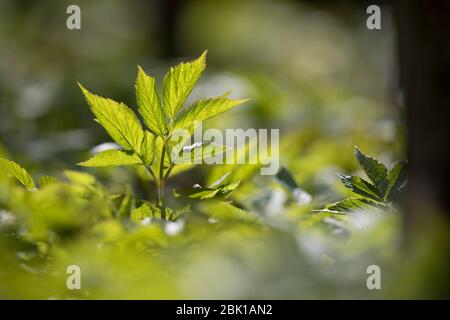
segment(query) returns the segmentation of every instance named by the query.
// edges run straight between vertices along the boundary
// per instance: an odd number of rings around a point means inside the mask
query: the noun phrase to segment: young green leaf
[[[0,158],[0,168],[8,173],[19,181],[22,185],[26,187],[27,190],[32,191],[36,190],[36,186],[34,181],[30,174],[23,168],[18,164],[12,161],[2,158]]]
[[[117,150],[111,149],[113,150],[107,150],[102,152],[95,155],[91,158],[84,162],[78,163],[78,165],[88,167],[96,167],[119,166],[125,166],[142,164],[141,160],[136,154],[129,151]]]
[[[132,211],[130,216],[130,220],[135,223],[140,223],[146,218],[152,218],[152,211],[150,207],[146,204],[144,203],[139,207]]]
[[[173,163],[180,164],[186,164],[202,162],[215,157],[226,152],[229,149],[225,146],[208,143],[206,144],[199,144],[196,148],[185,150],[187,151],[182,151],[179,157],[175,159],[172,159]]]
[[[207,188],[200,187],[194,188],[190,188],[174,190],[175,197],[180,197],[180,196],[192,199],[204,199],[221,198],[225,198],[240,185],[240,180],[238,182],[227,184],[212,188],[211,187]]]
[[[366,155],[362,153],[358,147],[355,147],[355,156],[357,160],[361,167],[377,189],[380,195],[384,195],[388,186],[387,175],[388,175],[388,171],[385,165],[374,158]]]
[[[177,113],[189,95],[206,66],[206,50],[198,59],[187,63],[181,63],[175,67],[172,67],[166,75],[163,82],[163,98],[165,113],[172,119],[174,119]]]
[[[39,187],[41,188],[45,187],[50,184],[58,182],[59,181],[55,178],[50,176],[45,175],[45,176],[40,177],[38,181],[39,183]]]
[[[101,124],[112,138],[120,145],[127,150],[132,150],[139,153],[144,133],[140,123],[134,112],[124,104],[116,102],[110,99],[104,98],[91,93],[80,84],[79,85],[91,110],[97,118],[96,120]]]
[[[377,201],[383,201],[381,196],[378,194],[378,190],[372,185],[368,182],[358,177],[354,176],[347,176],[340,174],[338,174],[342,182],[345,186],[353,191],[353,192],[369,198],[373,199]]]
[[[259,225],[262,223],[261,219],[255,214],[251,212],[241,209],[227,202],[221,201],[219,202],[211,202],[205,203],[202,207],[203,213],[218,222],[230,222],[234,223],[238,222],[245,223],[249,223]]]
[[[95,185],[96,181],[97,181],[95,177],[92,175],[85,172],[74,171],[72,170],[64,170],[64,175],[69,179],[71,183],[84,186],[91,186]]]
[[[185,188],[187,189],[182,189],[174,190],[174,196],[177,197],[184,197],[192,199],[210,199],[215,197],[220,191],[219,189],[203,188]]]
[[[190,106],[178,116],[173,127],[178,128],[188,128],[192,126],[196,121],[200,122],[211,118],[215,116],[225,112],[249,100],[248,99],[238,100],[233,100],[226,97],[225,95],[219,97],[201,100],[196,102]]]
[[[138,67],[138,74],[135,86],[137,103],[139,112],[143,118],[146,125],[151,131],[158,135],[164,135],[166,131],[166,119],[161,105],[161,101],[156,88],[155,79],[147,75],[139,65]]]

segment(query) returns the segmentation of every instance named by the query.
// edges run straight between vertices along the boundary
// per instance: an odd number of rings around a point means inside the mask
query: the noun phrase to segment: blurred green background
[[[64,169],[81,170],[75,164],[86,159],[92,147],[110,141],[105,131],[95,123],[76,83],[80,82],[95,93],[136,107],[133,87],[138,65],[160,80],[171,65],[198,57],[201,52],[208,50],[207,69],[188,100],[218,95],[231,89],[234,98],[250,98],[251,102],[207,123],[214,128],[280,128],[280,163],[290,170],[301,187],[313,196],[315,202],[309,206],[288,205],[273,181],[241,168],[233,174],[244,182],[233,195],[233,201],[255,214],[272,217],[261,225],[242,219],[221,220],[217,225],[193,218],[183,220],[181,233],[171,237],[164,226],[155,225],[129,230],[114,219],[94,220],[88,215],[109,210],[98,198],[87,206],[69,194],[61,200],[50,187],[45,198],[27,197],[4,180],[0,204],[12,207],[21,206],[10,199],[22,199],[24,215],[58,216],[62,210],[80,225],[72,234],[44,240],[37,238],[14,240],[5,230],[0,242],[0,298],[387,298],[448,298],[448,256],[441,253],[448,249],[448,229],[438,221],[430,221],[405,247],[402,216],[382,216],[374,222],[354,221],[350,238],[331,226],[315,229],[310,210],[351,195],[339,182],[336,173],[353,173],[359,169],[352,153],[355,145],[389,165],[405,156],[404,109],[398,88],[395,39],[390,7],[383,7],[383,29],[374,31],[367,30],[365,7],[357,2],[311,1],[126,1],[120,0],[76,1],[81,8],[82,30],[66,29],[66,8],[72,1],[16,1],[0,0],[0,154],[20,163],[38,177],[47,174],[59,176]],[[137,198],[146,198],[147,189],[132,170],[120,169],[91,170],[112,194],[132,191]],[[202,166],[180,174],[170,181],[169,187],[187,187],[212,181],[228,169]],[[65,269],[68,264],[80,264],[85,282],[82,290],[75,293],[65,288]],[[384,289],[371,291],[366,288],[366,267],[371,264],[382,265]],[[227,217],[232,209],[221,203],[205,203],[193,209],[207,215]],[[47,221],[42,228],[52,230],[53,224]],[[50,202],[47,208],[40,201]]]

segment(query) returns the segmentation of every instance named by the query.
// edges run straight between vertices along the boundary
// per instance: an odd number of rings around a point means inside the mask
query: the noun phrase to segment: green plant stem
[[[160,164],[159,180],[158,185],[158,191],[160,204],[161,214],[161,218],[166,221],[166,214],[165,193],[165,183],[164,168],[164,164],[166,148],[166,142],[164,139]]]
[[[172,164],[168,169],[165,175],[164,174],[164,179],[167,180],[174,166],[174,164]]]

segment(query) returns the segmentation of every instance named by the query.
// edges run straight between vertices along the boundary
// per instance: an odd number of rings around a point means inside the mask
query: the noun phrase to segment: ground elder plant
[[[357,197],[351,197],[332,204],[328,205],[326,209],[320,211],[339,214],[343,214],[350,211],[365,210],[369,210],[375,208],[390,211],[396,211],[396,207],[392,204],[406,184],[406,160],[396,162],[391,169],[388,169],[385,164],[370,156],[366,155],[357,147],[355,147],[355,157],[359,165],[370,181],[370,182],[357,176],[352,176],[341,174],[338,175],[344,185],[357,195]]]
[[[200,100],[186,106],[185,102],[206,67],[206,50],[197,60],[172,67],[164,77],[162,95],[158,91],[155,79],[145,73],[143,69],[139,66],[135,87],[138,111],[145,123],[144,128],[135,113],[126,105],[107,98],[104,98],[90,92],[80,84],[79,85],[91,110],[96,117],[96,121],[103,126],[110,136],[122,148],[118,150],[107,150],[97,154],[94,157],[78,165],[89,167],[122,166],[143,166],[156,184],[158,192],[158,203],[157,210],[163,220],[172,219],[167,212],[165,190],[166,182],[175,166],[184,163],[191,163],[197,148],[201,149],[200,155],[203,159],[226,150],[226,146],[216,145],[208,141],[181,148],[184,141],[174,141],[173,136],[175,130],[183,129],[193,132],[196,123],[207,120],[231,109],[241,104],[247,100],[234,100],[227,97],[229,93],[217,97]],[[140,217],[154,210],[145,203],[136,214]],[[233,189],[235,185],[221,187],[229,191]]]

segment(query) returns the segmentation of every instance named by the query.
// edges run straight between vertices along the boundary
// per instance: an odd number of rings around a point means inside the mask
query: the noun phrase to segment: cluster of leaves
[[[121,218],[125,217],[139,223],[148,218],[155,218],[163,220],[174,220],[183,213],[189,211],[189,205],[177,211],[166,207],[165,198],[165,184],[175,166],[180,164],[191,163],[199,156],[201,160],[226,150],[225,146],[218,146],[208,141],[197,142],[192,145],[182,147],[189,137],[185,136],[182,141],[174,141],[174,132],[179,129],[186,129],[188,133],[192,134],[197,123],[211,118],[233,108],[247,100],[234,100],[227,98],[228,93],[218,97],[200,100],[184,107],[186,100],[206,66],[206,50],[197,60],[172,67],[164,77],[161,97],[158,92],[155,79],[148,75],[139,66],[135,87],[138,110],[147,128],[143,127],[136,114],[126,105],[91,93],[80,84],[79,85],[91,110],[96,117],[95,121],[101,124],[110,136],[117,143],[118,148],[100,152],[78,165],[88,167],[131,166],[143,168],[148,178],[153,180],[158,190],[158,202],[135,199],[131,192],[121,195],[110,195],[102,185],[92,176],[86,173],[66,171],[64,177],[70,181],[69,188],[84,186],[80,194],[86,198],[90,193],[101,194],[114,216]],[[192,188],[175,191],[175,196],[190,199],[224,199],[239,186],[239,181],[227,183],[223,183],[227,173],[207,188],[202,188],[196,185]],[[28,172],[18,164],[12,161],[0,158],[0,169],[14,177],[29,191],[39,191],[48,185],[57,183],[62,189],[68,185],[50,176],[42,176],[37,184]]]
[[[227,150],[224,146],[217,146],[208,141],[180,148],[188,137],[184,137],[182,141],[174,141],[173,133],[178,129],[185,129],[192,133],[197,123],[211,118],[229,110],[246,101],[229,99],[227,93],[221,96],[197,101],[183,108],[186,100],[206,66],[206,50],[197,60],[187,63],[183,63],[171,68],[164,78],[162,98],[158,92],[155,79],[146,74],[140,66],[135,86],[138,111],[143,119],[147,129],[143,129],[141,124],[134,112],[124,104],[91,93],[80,84],[81,89],[91,110],[96,117],[96,121],[102,125],[111,137],[122,149],[118,150],[107,150],[99,153],[79,165],[89,167],[122,166],[143,166],[156,184],[158,189],[158,213],[163,219],[167,219],[165,199],[165,183],[175,166],[179,164],[192,163],[193,157],[198,155],[203,159]],[[141,209],[147,213],[153,210],[149,205]],[[226,187],[231,191],[235,185]],[[197,148],[201,148],[201,152],[194,152]]]
[[[83,290],[81,294],[94,294],[80,298],[123,297],[124,291],[119,291],[114,294],[103,289],[112,283],[126,289],[128,297],[148,297],[148,286],[153,288],[154,298],[175,298],[179,292],[173,288],[167,293],[160,288],[178,286],[185,280],[175,266],[200,254],[198,250],[200,242],[208,261],[216,259],[211,252],[236,252],[237,248],[243,248],[239,254],[259,265],[260,259],[252,255],[257,251],[259,257],[268,255],[265,245],[273,246],[274,250],[269,250],[269,260],[290,256],[290,267],[280,269],[281,274],[287,270],[302,268],[302,278],[306,272],[312,272],[312,281],[320,276],[303,266],[304,259],[292,245],[292,239],[300,234],[306,236],[309,232],[296,233],[296,220],[292,218],[285,220],[290,224],[288,228],[275,219],[271,221],[260,212],[246,205],[238,206],[220,199],[226,198],[240,183],[225,183],[235,172],[223,176],[206,187],[195,186],[194,188],[177,190],[176,194],[181,197],[206,200],[197,203],[194,213],[177,220],[179,212],[168,208],[166,214],[170,221],[160,223],[161,216],[154,203],[138,200],[130,193],[123,195],[113,195],[93,176],[84,172],[64,171],[64,178],[41,177],[37,183],[24,168],[12,161],[0,159],[0,170],[16,178],[24,187],[11,186],[5,189],[5,181],[0,174],[0,223],[0,242],[7,240],[0,249],[0,263],[11,268],[3,274],[15,274],[18,263],[28,270],[20,272],[20,277],[8,279],[0,274],[0,279],[9,289],[19,285],[17,296],[24,296],[23,288],[28,286],[29,281],[40,279],[49,283],[49,290],[29,293],[30,297],[47,297],[58,291],[58,297],[79,297],[60,288],[66,279],[57,275],[74,260],[83,265],[83,272],[100,279],[98,286],[87,284],[89,290]],[[385,176],[389,192],[382,194],[372,181],[381,181],[373,169],[379,162],[357,151],[357,158],[365,172],[370,172],[372,183],[361,179],[379,198],[368,197],[359,183],[351,186],[360,197],[346,199],[329,206],[322,216],[311,212],[311,196],[301,188],[290,171],[283,166],[276,176],[270,178],[275,183],[282,186],[289,195],[289,203],[298,208],[306,207],[309,225],[314,222],[325,222],[324,217],[346,217],[343,213],[379,206],[384,210],[392,201],[396,192],[404,185],[404,162],[397,163]],[[4,233],[5,217],[16,217],[14,230],[9,237]],[[123,272],[119,265],[127,266],[127,279],[117,280],[115,275]],[[95,273],[99,269],[109,269],[112,278]],[[194,273],[200,284],[203,279],[201,273]],[[263,202],[268,208],[274,208],[273,203]],[[9,258],[19,250],[16,259]],[[361,181],[348,176],[347,180]],[[276,202],[276,195],[268,202]],[[194,264],[191,269],[198,270],[198,266]],[[256,245],[263,241],[265,246]],[[301,228],[302,231],[314,230]],[[250,249],[246,252],[246,243]],[[92,255],[95,246],[96,255]],[[328,254],[328,259],[335,260]]]
[[[351,176],[340,174],[338,175],[344,185],[360,197],[351,197],[332,204],[328,205],[326,209],[320,211],[340,214],[350,211],[364,210],[372,208],[396,210],[390,204],[395,200],[398,194],[406,184],[406,160],[396,162],[390,170],[382,163],[376,159],[361,152],[359,148],[355,146],[355,156],[359,165],[371,182],[356,176]]]

